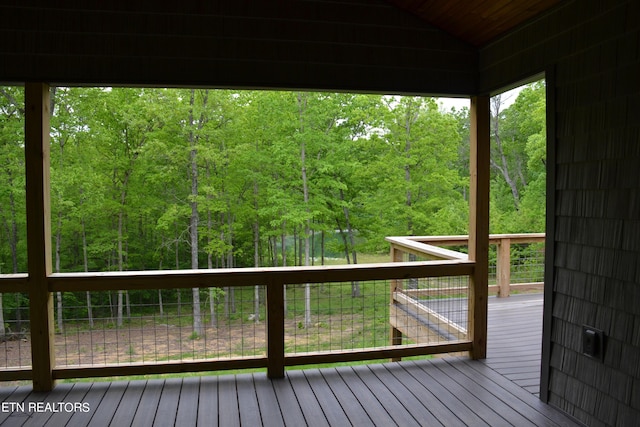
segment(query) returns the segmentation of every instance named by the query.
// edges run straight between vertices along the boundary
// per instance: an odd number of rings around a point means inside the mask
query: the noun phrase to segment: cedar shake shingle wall
[[[464,94],[475,93],[478,51],[381,0],[197,1],[193,0],[83,1],[40,2],[24,0],[0,3],[0,82],[22,82],[26,80],[83,84],[201,85],[210,87],[287,88]]]
[[[553,238],[555,245],[554,275],[551,311],[551,348],[549,360],[549,401],[589,425],[637,425],[640,418],[640,3],[636,0],[623,1],[567,0],[542,17],[482,50],[480,54],[480,90],[492,90],[547,69],[554,69],[555,113],[555,231]],[[604,363],[582,355],[582,328],[585,324],[602,329],[607,337]]]

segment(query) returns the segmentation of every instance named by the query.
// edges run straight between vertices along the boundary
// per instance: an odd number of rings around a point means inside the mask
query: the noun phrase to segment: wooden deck
[[[505,298],[489,298],[488,321],[487,358],[482,362],[499,373],[539,397],[542,337],[543,294],[521,294]]]
[[[60,384],[51,393],[32,393],[30,387],[0,387],[0,426],[191,426],[196,425],[219,426],[343,426],[348,425],[371,426],[463,426],[557,426],[581,425],[553,408],[544,404],[534,395],[539,368],[530,368],[535,362],[529,353],[536,352],[539,367],[541,328],[524,335],[514,322],[521,317],[528,329],[542,318],[541,302],[527,301],[513,297],[508,300],[492,300],[490,304],[489,355],[486,361],[474,361],[461,357],[344,367],[288,371],[285,379],[269,381],[263,373],[158,380]],[[30,402],[43,402],[40,407],[30,406]],[[518,369],[518,362],[524,362],[522,373]],[[537,344],[527,344],[528,339]]]

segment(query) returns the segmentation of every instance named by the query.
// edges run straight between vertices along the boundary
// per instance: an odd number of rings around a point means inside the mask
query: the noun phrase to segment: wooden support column
[[[469,355],[474,359],[481,359],[486,358],[488,276],[489,222],[490,136],[490,117],[489,96],[482,96],[471,97],[470,125],[470,198],[469,251],[469,260],[475,261],[474,273],[470,278],[469,305],[469,326],[472,349]]]
[[[267,310],[267,376],[272,379],[284,377],[285,369],[285,346],[284,341],[285,337],[284,328],[284,284],[280,283],[269,283],[267,286],[267,296],[266,296]]]
[[[393,307],[395,305],[394,294],[397,290],[401,290],[403,286],[402,279],[392,279],[390,282],[390,315],[393,315],[394,312]],[[393,326],[391,326],[390,331],[390,345],[402,345],[402,332]],[[392,262],[403,262],[403,252],[392,244],[391,247],[391,258]],[[401,361],[401,357],[395,357],[390,359],[391,362],[396,362]]]
[[[26,181],[27,235],[28,274],[28,285],[30,305],[30,320],[33,386],[34,391],[50,391],[54,386],[52,371],[55,365],[53,307],[52,295],[48,289],[48,278],[52,271],[50,211],[50,198],[49,194],[50,184],[50,154],[50,102],[49,85],[42,83],[27,83],[25,87],[25,147]]]
[[[498,288],[498,297],[506,297],[510,296],[511,270],[510,253],[511,239],[501,239],[497,246],[497,251],[496,276]]]

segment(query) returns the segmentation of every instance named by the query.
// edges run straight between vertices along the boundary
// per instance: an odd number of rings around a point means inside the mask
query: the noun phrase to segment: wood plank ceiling
[[[562,0],[387,0],[392,4],[405,10],[417,16],[424,21],[476,47],[480,47],[488,43],[501,35],[559,3]]]

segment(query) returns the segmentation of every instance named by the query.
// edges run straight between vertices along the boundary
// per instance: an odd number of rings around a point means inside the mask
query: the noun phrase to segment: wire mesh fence
[[[527,244],[511,244],[511,284],[543,282],[544,278],[544,254],[545,248],[544,243],[531,243]]]
[[[437,344],[466,339],[469,327],[468,306],[469,277],[444,277],[403,280],[399,285],[393,295],[394,301],[391,310],[390,322],[401,334],[403,344]]]
[[[92,292],[80,299],[76,293],[63,293],[63,308],[56,311],[56,330],[55,346],[56,364],[60,367],[78,365],[115,365],[172,361],[186,361],[218,359],[264,355],[266,346],[264,312],[254,313],[255,295],[264,300],[264,289],[244,288],[206,288],[198,290],[199,304],[194,304],[193,289],[183,289],[144,291]]]
[[[0,367],[5,368],[28,368],[32,366],[29,328],[29,302],[25,293],[0,293]]]
[[[389,283],[383,280],[379,281],[345,282],[341,283],[318,283],[286,286],[287,314],[285,324],[285,352],[291,354],[311,352],[326,352],[380,347],[389,344]]]
[[[544,266],[545,246],[543,242],[525,243],[519,243],[511,242],[509,250],[510,252],[510,284],[539,283],[544,281]],[[489,249],[489,285],[495,285],[497,282],[498,271],[497,252],[497,244],[490,244]],[[402,261],[406,262],[417,261],[428,261],[437,259],[437,257],[428,254],[420,255],[410,254],[405,251],[402,255]],[[460,246],[440,245],[437,243],[432,243],[436,246],[461,253],[466,253],[468,250],[467,246]]]
[[[197,290],[201,306],[194,306],[194,290],[188,289],[73,292],[54,293],[55,328],[54,345],[56,367],[125,365],[179,361],[213,360],[267,356],[267,333],[265,287],[244,287],[206,288]],[[285,352],[292,355],[306,353],[344,351],[390,346],[390,326],[403,317],[406,324],[411,317],[424,324],[420,327],[433,330],[427,342],[421,335],[406,335],[404,344],[433,342],[436,335],[440,334],[440,340],[451,339],[451,334],[439,333],[455,323],[466,329],[466,290],[468,278],[426,278],[402,281],[406,300],[390,306],[390,280],[331,283],[315,283],[285,286]],[[27,299],[23,294],[3,294],[5,301],[5,336],[0,345],[0,366],[5,368],[30,367],[31,357]],[[20,301],[20,308],[7,309],[7,300]],[[436,315],[424,315],[433,311]]]

